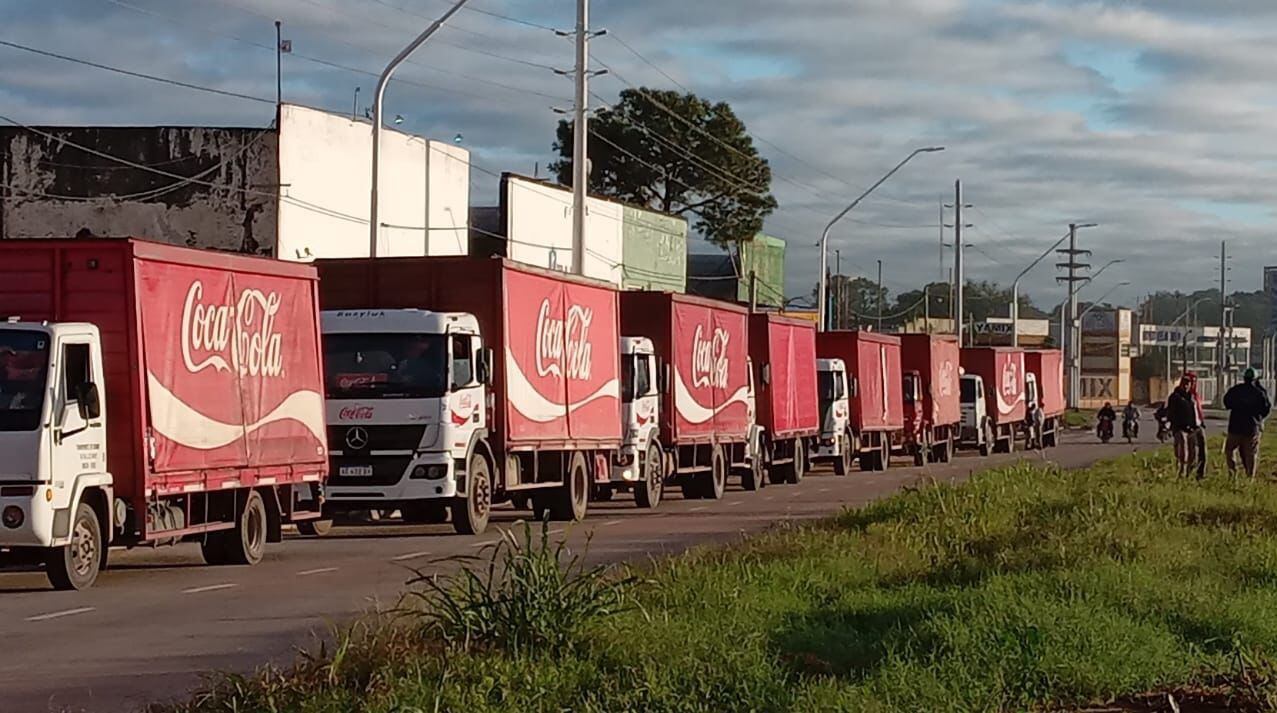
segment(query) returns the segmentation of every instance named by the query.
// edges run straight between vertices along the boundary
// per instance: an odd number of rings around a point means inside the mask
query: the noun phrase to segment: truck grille
[[[328,448],[341,452],[344,456],[366,454],[372,451],[397,450],[403,451],[418,449],[426,428],[424,425],[370,425],[349,424],[328,426]]]
[[[405,470],[412,458],[407,456],[341,456],[330,459],[331,468],[328,481],[328,486],[351,487],[392,486],[398,484],[405,475]],[[372,467],[372,475],[341,475],[342,466]]]

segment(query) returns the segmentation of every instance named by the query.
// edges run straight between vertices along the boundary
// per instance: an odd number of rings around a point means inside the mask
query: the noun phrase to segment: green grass
[[[1097,410],[1086,410],[1070,409],[1065,412],[1062,418],[1064,427],[1068,429],[1072,429],[1089,430],[1095,426],[1096,414]]]
[[[496,567],[426,589],[426,596],[457,599],[432,606],[466,613],[372,619],[342,634],[337,651],[321,651],[290,670],[222,679],[181,711],[706,711],[988,711],[1075,705],[1139,692],[1238,680],[1254,710],[1272,701],[1270,657],[1277,653],[1277,496],[1272,482],[1239,480],[1216,474],[1201,484],[1178,479],[1165,451],[1129,456],[1079,472],[1024,466],[992,471],[960,486],[933,486],[910,491],[815,526],[779,529],[732,547],[701,551],[656,564],[638,580],[605,581],[579,566],[565,581],[544,571],[547,548],[532,535],[496,554]],[[563,608],[543,595],[581,577],[588,581],[567,607],[581,614],[564,636],[547,636],[540,623],[564,616]],[[529,632],[517,642],[472,623],[471,616],[498,608],[507,626]],[[1267,465],[1277,456],[1277,437],[1264,442]],[[538,572],[518,583],[502,572]]]

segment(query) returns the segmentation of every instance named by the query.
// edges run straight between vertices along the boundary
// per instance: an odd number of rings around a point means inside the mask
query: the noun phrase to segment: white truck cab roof
[[[837,358],[832,359],[817,359],[817,365],[818,371],[825,372],[846,372],[845,361]]]
[[[622,336],[620,340],[621,353],[631,355],[636,354],[645,355],[654,354],[655,350],[652,340],[646,337],[626,337]]]
[[[479,325],[473,314],[457,312],[438,312],[416,309],[370,309],[366,310],[326,310],[321,312],[321,331],[326,334],[357,333],[390,333],[435,334],[456,333],[479,334]]]
[[[82,322],[71,322],[23,321],[16,317],[9,317],[0,322],[0,329],[5,329],[45,333],[52,337],[69,334],[82,335],[88,334],[96,336],[99,332],[98,327],[92,323]]]

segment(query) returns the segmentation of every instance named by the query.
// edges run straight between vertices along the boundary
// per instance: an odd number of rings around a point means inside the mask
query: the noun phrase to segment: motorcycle
[[[1133,418],[1124,418],[1123,423],[1123,436],[1130,444],[1136,438],[1138,438],[1139,424],[1137,420]]]
[[[1097,436],[1103,443],[1107,443],[1112,439],[1114,432],[1113,420],[1108,418],[1103,418],[1098,421],[1096,429]]]

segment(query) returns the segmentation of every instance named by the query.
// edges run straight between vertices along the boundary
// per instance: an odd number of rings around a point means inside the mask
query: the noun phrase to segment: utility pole
[[[573,170],[573,246],[572,273],[579,275],[584,275],[585,233],[586,202],[588,193],[588,116],[587,111],[588,89],[588,45],[590,37],[588,27],[589,0],[577,0],[577,18],[575,34],[576,61],[574,74],[575,84]]]
[[[877,306],[877,332],[882,333],[883,309],[884,298],[882,286],[882,261],[880,258],[877,262],[877,288],[875,301]]]
[[[838,330],[843,329],[843,314],[844,306],[842,297],[844,293],[845,286],[841,277],[841,265],[840,250],[835,249],[835,268],[836,282],[834,283],[834,292],[833,299],[834,303],[833,312],[833,329]]]
[[[955,200],[954,204],[955,214],[954,229],[955,233],[954,242],[955,257],[954,262],[954,302],[955,328],[960,346],[963,342],[963,325],[962,321],[964,303],[963,298],[964,280],[963,247],[962,230],[963,224],[962,213],[963,201],[961,179],[955,181]]]
[[[1070,408],[1078,408],[1080,385],[1080,326],[1075,324],[1077,317],[1077,293],[1081,283],[1087,283],[1090,278],[1080,274],[1081,271],[1088,271],[1091,264],[1078,262],[1078,256],[1092,254],[1087,250],[1078,250],[1077,245],[1077,230],[1082,227],[1092,227],[1092,223],[1081,225],[1072,222],[1069,226],[1069,247],[1065,249],[1057,249],[1056,252],[1065,256],[1066,262],[1057,263],[1057,268],[1067,269],[1068,273],[1066,277],[1057,277],[1057,282],[1064,282],[1068,289],[1065,312],[1062,316],[1061,333],[1067,366],[1068,382],[1067,401]]]
[[[1220,259],[1220,320],[1217,335],[1217,360],[1216,391],[1214,401],[1217,406],[1222,405],[1223,394],[1226,387],[1227,357],[1228,347],[1227,323],[1228,319],[1227,278],[1227,265],[1226,242],[1221,240]]]

